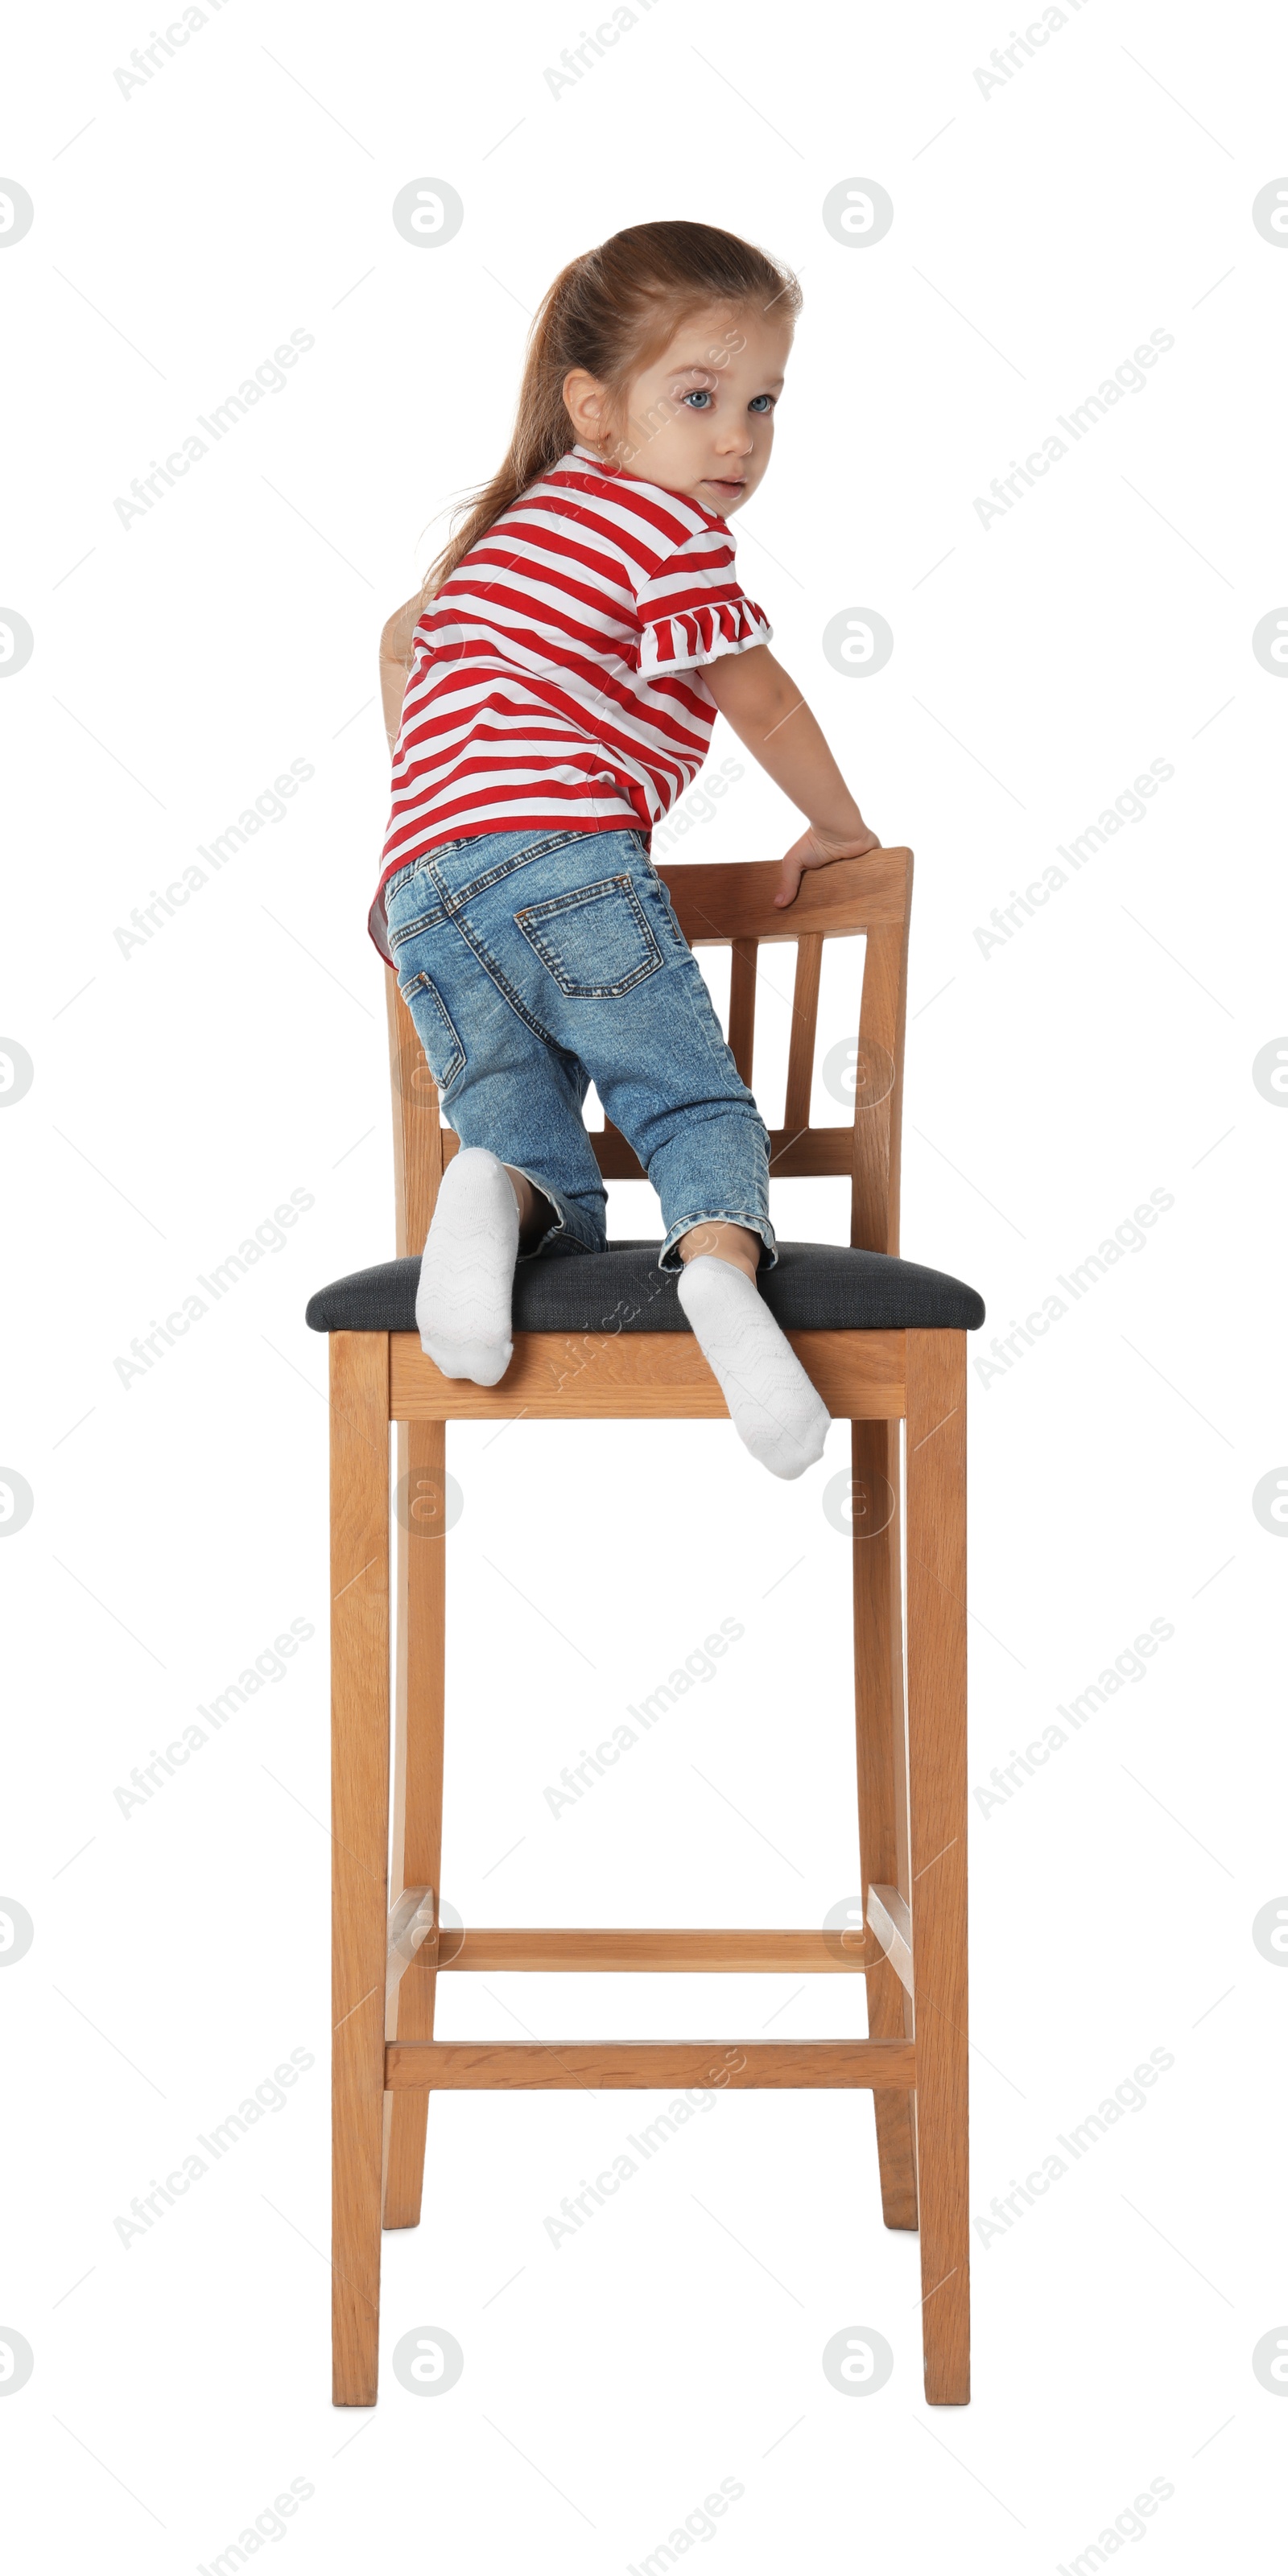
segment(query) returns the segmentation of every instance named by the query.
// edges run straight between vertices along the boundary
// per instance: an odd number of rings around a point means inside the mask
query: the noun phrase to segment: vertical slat
[[[391,1904],[407,1886],[440,1888],[445,1657],[445,1424],[417,1422],[398,1425],[397,1614]],[[384,2226],[391,2229],[416,2226],[420,2218],[429,2093],[422,2090],[385,2094]],[[388,2039],[433,2039],[437,1973],[415,1966],[400,1979],[385,2028]]]
[[[607,1166],[607,1177],[646,1177],[643,1166],[619,1129],[605,1115],[602,1133],[590,1132],[590,1143],[603,1169]]]
[[[869,1885],[895,1885],[907,1899],[909,1890],[899,1512],[899,1422],[853,1422],[852,1427],[854,1627],[857,1772],[863,1919],[866,1927]],[[873,2094],[884,2219],[889,2228],[916,2229],[917,2210],[913,2100],[907,2091],[877,2091]],[[878,1956],[866,1977],[869,2034],[880,2039],[912,2036],[912,2002],[891,1962]],[[892,1517],[880,1526],[893,1495]]]
[[[396,1240],[397,1256],[419,1255],[423,1250],[444,1165],[444,1132],[440,1120],[439,1095],[409,1012],[398,990],[395,974],[385,971],[393,1118]]]
[[[389,1531],[388,1336],[337,1332],[330,1337],[331,1460],[332,1952],[333,2393],[336,2405],[374,2405],[377,2382],[389,1805]]]
[[[856,1086],[851,1226],[852,1245],[897,1255],[899,1245],[901,1117],[906,1005],[908,914],[901,924],[880,926],[867,932],[859,1041],[859,1079]],[[912,861],[908,856],[909,893]]]
[[[965,2404],[969,2397],[969,2208],[968,2201],[966,1625],[966,1335],[947,1331],[910,1331],[907,1335],[908,1716],[912,1934],[917,2082],[916,2118],[926,2401],[932,2404]]]
[[[750,1087],[752,1080],[756,983],[756,963],[758,943],[755,939],[734,939],[731,943],[731,970],[728,1043],[741,1079]]]
[[[823,941],[823,934],[803,934],[798,941],[783,1125],[785,1133],[791,1134],[808,1127],[809,1120]]]

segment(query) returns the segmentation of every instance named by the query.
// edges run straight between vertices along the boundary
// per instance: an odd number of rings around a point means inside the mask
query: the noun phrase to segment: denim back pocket
[[[514,921],[564,995],[575,998],[611,998],[623,995],[664,964],[662,951],[629,875],[621,874],[527,907],[515,914]]]
[[[399,992],[408,1009],[435,1082],[441,1096],[466,1065],[466,1053],[454,1024],[435,985],[424,971],[407,974],[399,983]]]

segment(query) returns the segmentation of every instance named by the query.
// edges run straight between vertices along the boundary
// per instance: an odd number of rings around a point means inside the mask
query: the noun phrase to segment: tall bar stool
[[[893,848],[807,874],[790,909],[775,909],[776,863],[661,867],[688,943],[732,947],[729,1043],[744,1080],[752,1080],[757,945],[797,944],[784,1127],[770,1138],[773,1173],[851,1176],[851,1247],[786,1244],[758,1284],[831,1413],[852,1423],[857,1780],[863,1920],[844,1930],[479,1929],[440,1924],[445,1602],[445,1438],[448,1421],[714,1417],[727,1410],[651,1243],[519,1266],[511,1367],[494,1389],[444,1378],[421,1348],[413,1314],[420,1258],[445,1161],[457,1149],[407,1009],[387,977],[399,1256],[320,1289],[306,1320],[330,1339],[333,1954],[333,2402],[368,2407],[377,2397],[381,2230],[419,2223],[429,2091],[462,2088],[841,2086],[873,2091],[884,2223],[920,2232],[925,2396],[932,2405],[969,2400],[966,1855],[966,1333],[984,1321],[981,1298],[957,1279],[897,1258],[900,1117],[912,852]],[[869,2037],[856,2040],[470,2042],[433,2037],[437,1975],[499,1970],[800,1972],[865,1976]],[[808,1125],[822,948],[829,935],[866,936],[853,1128]],[[389,1425],[397,1425],[396,1639],[391,1814]],[[592,1139],[605,1178],[639,1177],[641,1165],[611,1125]],[[899,1494],[901,1423],[907,1530],[905,1689]]]

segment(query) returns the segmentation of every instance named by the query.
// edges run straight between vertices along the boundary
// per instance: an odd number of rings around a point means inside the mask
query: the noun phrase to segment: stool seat
[[[832,1244],[779,1242],[777,1265],[760,1269],[757,1286],[775,1319],[784,1330],[806,1331],[927,1329],[976,1330],[985,1320],[984,1302],[975,1290],[954,1277],[892,1255]],[[572,1253],[521,1261],[516,1268],[513,1328],[533,1332],[689,1332],[677,1293],[678,1274],[657,1269],[660,1238],[614,1240],[603,1253]],[[317,1332],[414,1332],[420,1257],[404,1257],[359,1270],[320,1288],[307,1303],[306,1323]]]

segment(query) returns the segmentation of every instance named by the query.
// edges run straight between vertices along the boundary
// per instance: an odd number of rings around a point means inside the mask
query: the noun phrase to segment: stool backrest
[[[898,1252],[901,1109],[912,852],[897,847],[807,873],[791,907],[775,908],[772,899],[781,876],[777,861],[663,865],[659,868],[689,946],[724,945],[732,950],[728,1042],[742,1078],[753,1088],[757,950],[762,942],[797,944],[783,1127],[771,1133],[771,1176],[849,1174],[851,1182],[850,1244],[885,1253]],[[455,1138],[442,1128],[436,1087],[394,976],[386,971],[394,1124],[397,1254],[422,1252],[446,1156],[455,1150]],[[866,939],[857,1047],[853,1128],[809,1125],[822,952],[827,937],[860,935]],[[621,1133],[608,1123],[590,1138],[605,1179],[642,1177],[642,1167]]]

